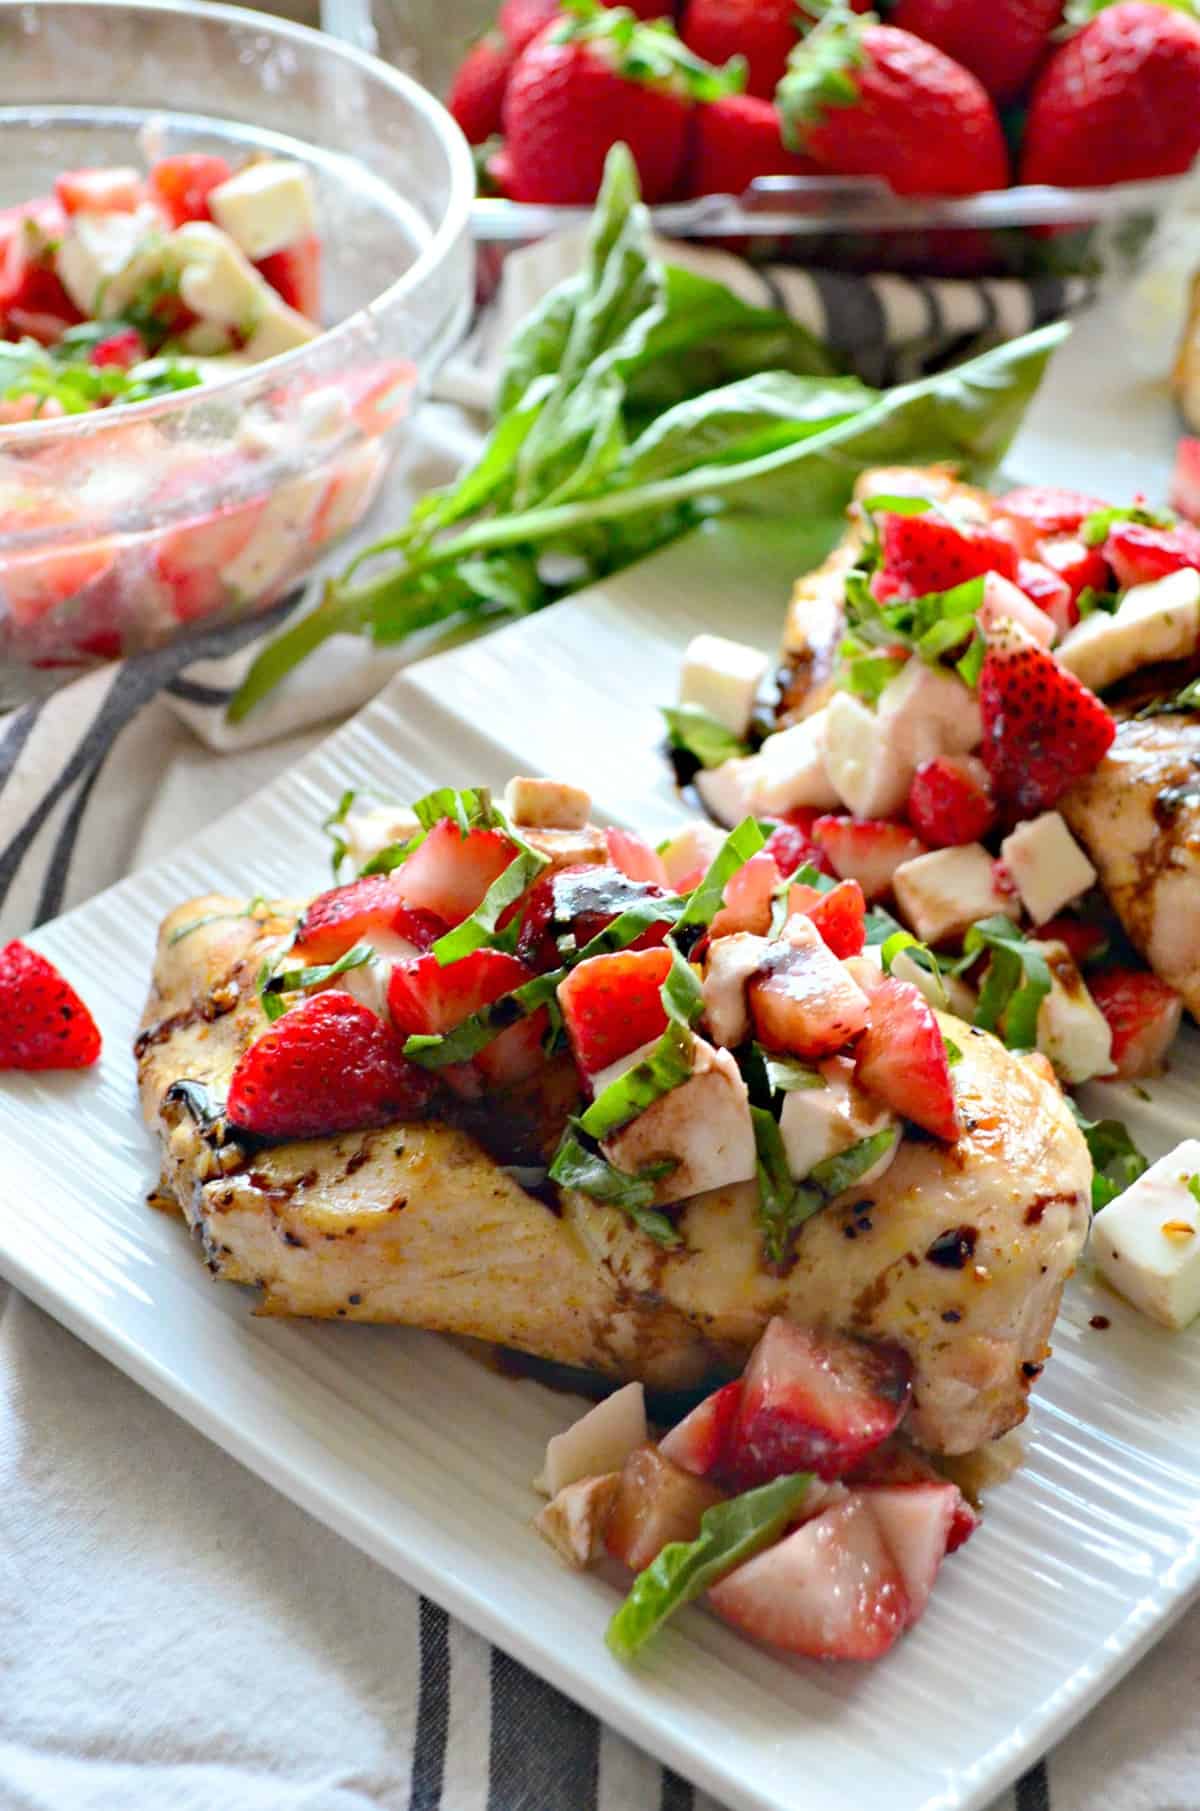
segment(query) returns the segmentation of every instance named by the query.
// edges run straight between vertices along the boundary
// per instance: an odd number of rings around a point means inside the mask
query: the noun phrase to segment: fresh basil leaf
[[[643,484],[669,478],[703,463],[715,465],[750,458],[793,444],[861,411],[878,395],[854,378],[802,377],[775,371],[763,371],[689,399],[660,415],[638,438],[623,456],[617,476],[622,483]]]
[[[260,991],[265,999],[270,996],[315,988],[353,969],[369,963],[373,958],[373,950],[367,944],[356,944],[333,963],[309,966],[287,971],[270,973]]]
[[[549,857],[536,851],[528,850],[518,854],[491,885],[473,914],[432,944],[431,952],[440,965],[446,966],[472,953],[493,941],[498,921],[502,914],[522,896],[537,877],[549,864]]]
[[[1102,591],[1090,586],[1084,586],[1076,600],[1076,606],[1081,620],[1099,611],[1109,614],[1114,614],[1118,608],[1120,599],[1116,591]]]
[[[1138,718],[1146,718],[1164,714],[1200,710],[1200,676],[1187,684],[1169,699],[1155,701],[1141,708],[1136,714]]]
[[[717,767],[727,760],[749,754],[749,746],[696,704],[660,707],[667,726],[669,746],[690,755],[705,769]]]
[[[1124,507],[1116,506],[1097,510],[1083,520],[1078,535],[1087,547],[1096,547],[1102,545],[1115,525],[1122,523],[1133,523],[1151,527],[1168,529],[1174,527],[1176,518],[1165,512],[1152,510],[1142,505]]]
[[[944,1009],[948,1003],[946,991],[942,978],[942,969],[935,954],[928,946],[906,931],[897,930],[884,940],[881,950],[881,964],[885,973],[891,974],[895,958],[902,953],[907,953],[912,961],[933,979],[938,990],[940,1004]]]
[[[547,1174],[560,1187],[574,1189],[592,1199],[620,1209],[648,1236],[664,1248],[677,1248],[683,1241],[669,1217],[651,1208],[655,1193],[655,1184],[669,1174],[675,1166],[671,1161],[648,1166],[636,1176],[620,1170],[579,1139],[579,1121],[570,1121]]]
[[[901,1136],[900,1126],[893,1124],[853,1144],[845,1150],[819,1162],[805,1179],[805,1185],[819,1189],[824,1196],[831,1199],[853,1187],[898,1144]]]
[[[894,916],[881,906],[875,905],[868,909],[865,919],[865,939],[867,946],[883,945],[903,929]]]
[[[944,1037],[943,1041],[946,1053],[948,1065],[952,1067],[962,1061],[963,1053],[960,1047],[948,1037]]]
[[[434,1069],[469,1061],[503,1032],[522,1019],[531,1016],[544,1006],[553,1006],[557,988],[568,972],[564,967],[537,976],[470,1015],[449,1032],[441,1034],[413,1034],[405,1041],[404,1054],[424,1067]]]
[[[215,912],[208,913],[177,928],[167,940],[167,947],[173,947],[197,930],[204,928],[214,923],[254,918],[267,902],[263,895],[255,895],[245,907],[235,911]]]
[[[819,1070],[794,1058],[774,1055],[761,1051],[765,1072],[770,1088],[776,1093],[786,1093],[796,1091],[809,1091],[824,1088],[828,1085]]]
[[[644,1057],[604,1089],[580,1117],[581,1129],[600,1142],[637,1117],[658,1100],[690,1079],[694,1069],[695,1043],[693,1034],[677,1023],[672,1022]]]
[[[340,826],[344,825],[358,795],[356,788],[347,788],[343,792],[336,807],[323,821],[321,827],[332,839],[331,865],[335,881],[340,877],[341,868],[348,854],[348,849],[344,840],[338,833]]]
[[[856,654],[843,661],[839,668],[836,682],[838,687],[848,691],[861,698],[872,707],[876,706],[885,687],[903,671],[906,661],[903,657],[879,653]]]
[[[966,651],[955,663],[955,669],[964,682],[973,690],[977,688],[982,667],[986,656],[987,646],[986,639],[977,628]]]
[[[597,956],[614,953],[627,947],[649,928],[664,921],[675,922],[681,917],[687,902],[682,897],[669,897],[665,899],[646,898],[636,901],[582,947],[572,954],[570,966],[575,967],[581,962]]]
[[[474,828],[494,828],[496,816],[490,792],[487,788],[463,788],[441,787],[414,802],[411,808],[422,829],[427,832],[444,819],[448,819],[456,824],[464,838]]]
[[[1099,1211],[1125,1191],[1148,1167],[1147,1160],[1137,1146],[1125,1125],[1116,1119],[1091,1120],[1085,1116],[1069,1093],[1064,1098],[1087,1143],[1093,1166],[1092,1197],[1093,1212]]]
[[[907,517],[928,513],[934,506],[932,500],[924,497],[895,494],[877,494],[864,500],[861,507],[866,512],[871,515],[884,513]]]
[[[608,1647],[621,1661],[633,1660],[669,1616],[698,1597],[721,1578],[778,1539],[801,1507],[812,1480],[810,1472],[786,1475],[707,1510],[702,1517],[699,1535],[691,1542],[672,1542],[663,1548],[652,1563],[637,1576],[626,1599],[611,1620],[605,1637]]]
[[[760,1222],[763,1230],[764,1248],[769,1263],[783,1264],[792,1234],[826,1204],[818,1190],[799,1185],[791,1176],[779,1124],[770,1110],[752,1105],[750,1109],[756,1143]]]
[[[1003,1019],[1004,1039],[1010,1048],[1029,1049],[1037,1047],[1037,1021],[1041,1003],[1051,991],[1051,974],[1043,953],[1036,943],[1025,938],[1012,920],[1000,914],[970,926],[963,939],[964,956],[974,956],[985,948],[993,952],[975,1012],[975,1025],[987,1030],[996,1030]]]
[[[730,832],[702,879],[691,894],[677,925],[679,931],[692,926],[707,927],[721,908],[725,888],[732,877],[751,857],[763,849],[766,839],[757,821],[747,817]]]
[[[667,943],[671,956],[671,967],[660,991],[663,1004],[669,1020],[685,1028],[691,1027],[702,1015],[704,1008],[702,984],[697,972],[668,937]]]

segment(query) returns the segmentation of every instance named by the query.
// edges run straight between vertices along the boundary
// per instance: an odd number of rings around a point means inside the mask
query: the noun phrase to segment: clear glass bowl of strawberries
[[[471,303],[471,158],[439,103],[407,76],[304,28],[231,8],[0,0],[0,614],[0,662],[54,667],[110,658],[263,610],[284,596],[369,509],[414,401],[466,323]]]
[[[856,270],[907,270],[942,276],[1094,274],[1116,255],[1133,252],[1147,227],[1179,197],[1200,147],[1200,21],[1163,0],[961,0],[892,0],[883,23],[858,0],[814,0],[810,12],[789,0],[682,0],[673,18],[659,19],[665,0],[632,0],[623,8],[594,0],[505,0],[493,25],[474,43],[448,83],[447,103],[474,146],[493,196],[476,210],[476,233],[486,243],[528,242],[594,199],[605,151],[616,136],[629,143],[660,230],[678,237],[725,241],[754,258]]]

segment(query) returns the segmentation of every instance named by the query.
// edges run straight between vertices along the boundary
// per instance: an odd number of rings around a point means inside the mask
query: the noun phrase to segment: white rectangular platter
[[[1025,1436],[1026,1463],[991,1495],[981,1533],[944,1571],[926,1618],[887,1660],[874,1668],[791,1663],[748,1645],[696,1608],[682,1614],[635,1673],[620,1668],[602,1642],[614,1595],[598,1578],[567,1574],[531,1531],[533,1477],[547,1436],[573,1418],[569,1398],[491,1373],[450,1343],[411,1331],[255,1320],[250,1292],[212,1283],[181,1226],[146,1208],[155,1162],[136,1109],[131,1049],[159,918],[181,899],[216,888],[244,894],[315,890],[329,881],[321,818],[347,785],[405,801],[440,783],[502,783],[513,771],[562,773],[590,785],[600,815],[656,834],[681,815],[658,749],[658,703],[672,697],[681,645],[700,626],[774,646],[794,561],[786,528],[754,525],[705,532],[572,602],[413,668],[296,769],[157,864],[40,932],[33,940],[82,984],[106,1037],[100,1070],[86,1077],[6,1077],[0,1087],[0,1268],[26,1293],[219,1444],[345,1536],[728,1805],[750,1811],[962,1811],[985,1803],[1069,1727],[1158,1636],[1200,1584],[1200,1334],[1172,1338],[1148,1326],[1082,1274],[1072,1284]],[[1195,1127],[1194,1040],[1145,1102],[1126,1087],[1096,1091],[1156,1155]]]

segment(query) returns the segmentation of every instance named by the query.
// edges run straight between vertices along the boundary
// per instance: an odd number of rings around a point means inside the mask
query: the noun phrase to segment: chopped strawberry
[[[814,1060],[837,1052],[864,1029],[869,1016],[866,996],[815,930],[798,917],[787,927],[787,940],[771,944],[761,967],[749,984],[747,995],[757,1037],[767,1049]]]
[[[44,344],[54,344],[68,327],[79,323],[83,318],[64,288],[53,265],[51,216],[40,217],[36,230],[23,228],[5,241],[0,252],[0,321],[9,337],[31,336]],[[65,221],[60,213],[58,231],[65,231]]]
[[[908,1409],[912,1388],[912,1363],[900,1347],[869,1344],[834,1331],[805,1328],[778,1317],[771,1320],[752,1354],[744,1374],[737,1419],[732,1432],[729,1466],[740,1489],[795,1471],[811,1470],[824,1479],[838,1478],[894,1432]]]
[[[783,876],[775,860],[763,850],[753,856],[734,872],[724,889],[723,904],[712,920],[709,933],[714,939],[741,931],[762,935],[769,930],[774,892],[782,884]]]
[[[789,914],[800,913],[812,920],[831,952],[841,958],[860,954],[865,945],[865,899],[858,881],[844,880],[825,893],[803,883],[794,885],[789,889],[788,904]]]
[[[996,500],[995,508],[997,515],[1030,521],[1039,536],[1074,536],[1088,516],[1106,507],[1103,501],[1073,490],[1049,486],[1033,486],[1013,489]]]
[[[872,1486],[903,1487],[943,1486],[948,1482],[924,1456],[899,1436],[876,1449],[844,1476],[843,1482],[853,1488],[861,1488],[869,1497]],[[958,1488],[946,1548],[946,1552],[954,1552],[969,1539],[980,1524],[981,1517]]]
[[[134,212],[144,199],[144,184],[134,168],[91,168],[61,173],[55,180],[55,192],[66,214],[70,216],[83,212],[94,214]]]
[[[651,846],[633,832],[617,828],[609,828],[604,831],[610,863],[631,879],[650,882],[666,887],[666,875],[661,858]]]
[[[1171,529],[1157,528],[1132,521],[1114,523],[1104,544],[1103,553],[1119,584],[1124,587],[1148,583],[1185,568],[1200,568],[1200,530],[1188,522]]]
[[[442,819],[432,827],[420,845],[403,864],[400,888],[409,907],[432,912],[452,926],[461,922],[477,908],[492,885],[516,857],[516,848],[501,831],[474,828],[464,835],[451,819]]]
[[[1147,970],[1115,967],[1094,971],[1088,977],[1088,989],[1112,1031],[1112,1059],[1116,1076],[1124,1080],[1136,1079],[1160,1071],[1167,1052],[1179,1029],[1183,1001],[1176,991]]]
[[[839,877],[858,880],[868,902],[877,900],[890,891],[894,872],[899,865],[928,852],[926,847],[906,825],[889,821],[826,815],[816,818],[812,832],[814,840],[825,852]]]
[[[1170,507],[1192,525],[1200,526],[1200,438],[1184,437],[1178,443],[1170,484],[1169,497]]]
[[[884,1539],[899,1568],[908,1601],[907,1626],[912,1626],[923,1614],[943,1559],[949,1550],[961,1493],[952,1482],[874,1488],[863,1493]]]
[[[982,756],[996,800],[1023,818],[1049,809],[1072,783],[1092,771],[1105,755],[1117,732],[1114,719],[1095,695],[1013,623],[1001,623],[992,638],[980,672],[978,692],[983,722]]]
[[[870,1024],[856,1051],[856,1077],[863,1087],[898,1113],[937,1137],[951,1142],[957,1139],[961,1130],[945,1043],[933,1012],[916,986],[890,977],[871,994]]]
[[[561,960],[556,941],[558,935],[570,932],[580,950],[627,909],[643,900],[670,898],[665,888],[650,882],[632,881],[616,867],[594,864],[572,866],[543,875],[511,912],[522,917],[517,954],[540,969],[558,966]],[[650,924],[628,947],[634,951],[661,946],[673,920],[667,917]]]
[[[703,1513],[724,1498],[721,1490],[675,1464],[656,1447],[649,1445],[636,1449],[625,1462],[605,1535],[608,1552],[634,1572],[642,1572],[670,1542],[693,1540],[699,1532]]]
[[[150,168],[149,187],[173,226],[210,219],[208,197],[212,189],[229,180],[233,173],[231,165],[220,155],[200,153],[184,153],[159,160]]]
[[[388,1005],[394,1025],[402,1034],[441,1034],[452,1030],[468,1017],[531,979],[531,971],[514,956],[486,947],[443,966],[431,953],[399,960],[393,968],[389,984]]]
[[[924,762],[918,767],[910,788],[906,808],[909,820],[924,842],[934,848],[949,847],[980,841],[994,826],[995,816],[986,769],[972,757],[943,756]]]
[[[659,1443],[659,1449],[672,1463],[697,1476],[719,1475],[726,1467],[731,1448],[730,1444],[740,1402],[742,1383],[735,1379],[707,1397],[681,1421],[667,1433]]]
[[[1102,957],[1109,950],[1110,936],[1102,924],[1064,915],[1051,919],[1039,927],[1037,935],[1041,941],[1058,941],[1065,944],[1076,966],[1080,968]]]
[[[1103,592],[1110,586],[1110,574],[1104,557],[1098,548],[1089,547],[1079,539],[1048,538],[1040,544],[1039,560],[1051,569],[1067,586],[1074,602],[1086,588]]]
[[[88,354],[88,362],[97,368],[112,367],[127,370],[147,358],[147,349],[140,333],[133,327],[121,328],[94,344]]]
[[[47,1070],[87,1068],[96,1062],[101,1052],[101,1037],[92,1015],[75,990],[44,956],[15,939],[0,951],[0,1069]]]
[[[788,814],[786,818],[774,824],[762,852],[774,859],[782,876],[789,877],[805,864],[811,864],[823,872],[832,874],[833,870],[827,852],[812,839],[812,828],[820,812],[811,808],[800,808]]]
[[[1017,583],[1021,591],[1035,603],[1054,623],[1059,639],[1078,621],[1078,611],[1071,588],[1064,578],[1040,560],[1021,558],[1018,563]]]
[[[881,521],[882,573],[902,588],[896,595],[914,597],[948,589],[992,570],[1013,579],[1016,572],[1016,555],[1011,543],[985,528],[956,525],[934,510],[914,515],[883,515]]]
[[[60,552],[47,548],[23,554],[6,555],[3,562],[2,585],[5,604],[14,622],[24,624],[32,622],[76,597],[111,568],[116,558],[118,544],[113,540],[74,545],[67,541]]]
[[[580,1069],[591,1076],[663,1033],[668,1022],[660,991],[672,964],[669,950],[660,947],[637,952],[627,951],[590,958],[576,966],[558,987],[557,996],[572,1049]]]
[[[398,874],[366,876],[321,894],[307,907],[299,922],[294,953],[297,960],[308,964],[324,964],[336,961],[358,941],[380,931],[408,940],[419,951],[427,951],[449,926],[430,912],[412,910],[405,905]]]
[[[425,1072],[405,1059],[393,1034],[370,1009],[345,991],[331,990],[309,996],[248,1047],[237,1064],[230,1083],[226,1112],[231,1125],[263,1137],[277,1139],[314,1137],[414,1117],[427,1105],[434,1086]]]
[[[265,497],[243,504],[235,504],[164,531],[156,538],[151,556],[152,567],[171,590],[171,608],[181,621],[192,621],[212,613],[224,603],[229,592],[223,571],[248,545],[268,504]]]
[[[258,261],[255,268],[287,305],[315,323],[319,323],[321,316],[321,244],[317,234],[311,234]]]
[[[721,1618],[753,1638],[794,1653],[817,1659],[871,1660],[886,1654],[909,1621],[910,1613],[902,1576],[865,1498],[856,1493],[830,1507],[720,1580],[709,1590],[709,1603]]]

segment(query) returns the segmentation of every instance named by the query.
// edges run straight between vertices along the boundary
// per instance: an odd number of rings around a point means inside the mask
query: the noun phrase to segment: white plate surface
[[[699,625],[774,645],[792,564],[786,530],[767,524],[704,533],[568,604],[413,669],[294,771],[158,864],[40,932],[33,940],[81,983],[106,1036],[103,1063],[90,1077],[6,1078],[0,1095],[0,1267],[20,1288],[212,1438],[309,1510],[730,1806],[815,1811],[939,1811],[983,1805],[1076,1720],[1162,1632],[1200,1584],[1200,1337],[1162,1335],[1084,1277],[1071,1284],[1047,1374],[1026,1429],[1027,1463],[991,1495],[982,1531],[945,1570],[921,1626],[877,1667],[793,1665],[745,1643],[697,1608],[682,1615],[633,1674],[609,1658],[601,1637],[615,1599],[600,1579],[566,1574],[530,1529],[533,1477],[547,1436],[573,1418],[568,1398],[492,1374],[451,1344],[413,1331],[254,1320],[250,1293],[211,1282],[181,1226],[145,1207],[155,1157],[136,1110],[131,1049],[159,917],[182,899],[215,888],[244,893],[317,889],[329,874],[320,818],[348,784],[406,800],[441,782],[502,784],[512,771],[558,771],[591,785],[599,814],[657,834],[680,816],[657,749],[657,703],[672,697],[680,646]],[[1125,1087],[1097,1091],[1156,1155],[1194,1127],[1193,1046],[1146,1104]]]

